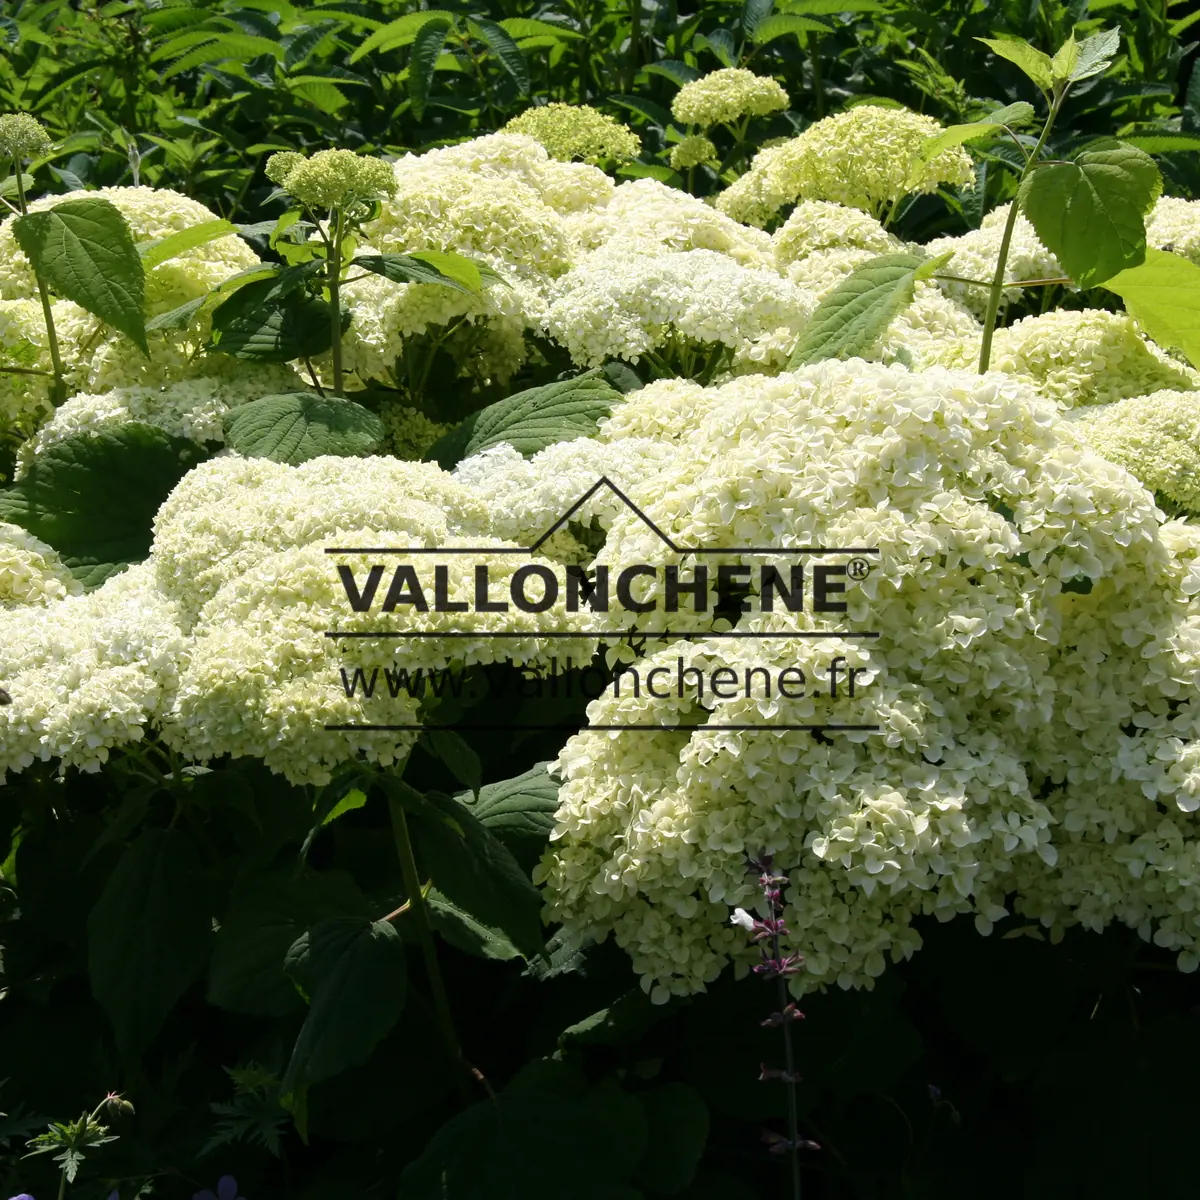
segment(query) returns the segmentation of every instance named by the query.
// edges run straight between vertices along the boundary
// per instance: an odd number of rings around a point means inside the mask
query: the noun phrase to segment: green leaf
[[[1114,141],[1105,147],[1086,150],[1072,162],[1040,164],[1027,175],[1018,194],[1022,212],[1031,222],[1040,240],[1081,288],[1093,287],[1125,268],[1143,262],[1146,246],[1144,216],[1161,191],[1161,176],[1152,159],[1143,151]]]
[[[422,24],[415,36],[409,62],[409,94],[414,117],[418,120],[423,118],[431,89],[433,75],[450,27],[449,19],[435,19]]]
[[[438,441],[427,453],[427,458],[435,460],[446,469],[451,469],[458,461],[505,441],[527,457],[555,442],[591,435],[622,395],[600,375],[597,369],[576,378],[522,391],[483,409]]]
[[[740,22],[743,36],[752,39],[757,28],[771,13],[774,6],[774,0],[743,0],[741,17]]]
[[[762,45],[786,36],[808,33],[828,33],[832,29],[828,24],[809,16],[790,14],[775,14],[764,19],[755,29],[751,39],[755,44]]]
[[[636,1098],[619,1090],[611,1081],[590,1087],[577,1066],[547,1059],[528,1064],[497,1098],[484,1100],[451,1118],[427,1143],[420,1157],[408,1166],[401,1177],[399,1194],[406,1200],[512,1200],[567,1196],[572,1200],[635,1200],[642,1195],[628,1183],[648,1148],[644,1109]]]
[[[237,226],[223,218],[200,223],[165,237],[138,244],[137,249],[141,259],[143,270],[148,272],[172,258],[222,237],[237,234]]]
[[[891,254],[872,259],[858,268],[822,300],[809,322],[789,361],[789,370],[830,358],[851,358],[866,352],[886,330],[891,321],[914,299],[916,281],[930,275],[950,257],[944,254],[935,259],[923,259],[911,254]]]
[[[547,762],[536,765],[521,775],[482,787],[474,800],[468,792],[455,797],[466,805],[480,823],[504,843],[519,861],[531,866],[538,860],[554,827],[560,784],[549,775]]]
[[[328,303],[310,296],[300,290],[303,280],[323,268],[323,263],[315,260],[302,265],[288,268],[273,277],[247,283],[222,302],[212,313],[211,347],[234,358],[264,362],[283,362],[320,355],[329,349],[332,341]]]
[[[1122,137],[1122,142],[1152,155],[1157,155],[1200,150],[1200,136],[1183,132],[1163,131],[1149,134],[1133,134]]]
[[[1200,368],[1200,267],[1179,255],[1148,247],[1144,262],[1115,274],[1103,283],[1104,287],[1120,296],[1128,310],[1149,337],[1163,346],[1175,348],[1183,352],[1194,367]]]
[[[318,456],[363,457],[372,454],[378,447],[385,433],[381,419],[364,407],[344,398],[303,392],[267,396],[235,407],[224,414],[225,441],[230,448],[248,457],[261,457],[296,466]]]
[[[520,39],[545,35],[563,39],[578,39],[583,36],[575,31],[563,26],[532,18],[513,17],[501,20],[498,25],[513,38]]]
[[[145,424],[134,423],[68,437],[35,456],[22,480],[0,493],[0,520],[18,524],[56,549],[72,572],[87,588],[94,588],[128,564],[140,561],[148,555],[152,538],[152,521],[163,501],[186,472],[208,456],[200,446]]]
[[[76,303],[132,339],[144,353],[148,353],[143,315],[144,291],[144,269],[125,218],[112,203],[98,196],[62,202],[49,209],[15,218],[12,226],[17,242],[37,272],[57,294]]]
[[[456,731],[431,727],[422,732],[421,746],[444,764],[458,782],[467,786],[475,797],[479,796],[482,785],[482,764],[478,754]]]
[[[1120,42],[1120,29],[1116,27],[1100,32],[1079,42],[1078,57],[1069,75],[1069,81],[1076,82],[1101,73],[1109,67],[1119,48]]]
[[[876,0],[780,0],[779,7],[782,12],[817,15],[831,15],[886,12],[885,6]]]
[[[286,970],[309,997],[309,1012],[295,1044],[281,1087],[284,1094],[334,1076],[367,1060],[374,1048],[396,1023],[404,1007],[407,981],[406,956],[402,940],[391,923],[360,918],[342,917],[323,921],[297,939],[285,957]]]
[[[88,967],[93,993],[108,1017],[121,1053],[135,1058],[150,1045],[180,996],[202,971],[208,957],[212,935],[211,913],[206,902],[205,879],[197,856],[187,836],[179,830],[148,829],[132,844],[116,867],[88,919]]]
[[[157,315],[146,322],[146,332],[166,330],[181,330],[189,328],[198,318],[202,312],[215,306],[221,298],[253,282],[277,277],[282,273],[276,264],[267,263],[238,273],[225,279],[206,295],[186,302],[176,308]]]
[[[0,199],[14,199],[18,197],[18,175],[9,175],[0,181]],[[21,172],[20,179],[21,188],[27,192],[35,185],[35,177]]]
[[[411,826],[420,864],[449,903],[483,924],[501,931],[526,958],[538,954],[544,943],[540,914],[542,905],[539,893],[509,850],[474,817],[467,806],[450,797],[434,791],[423,794],[427,810],[419,813]]]
[[[369,54],[384,52],[413,43],[422,29],[431,22],[438,22],[444,28],[448,28],[455,14],[445,10],[430,10],[410,13],[375,30],[354,52],[347,61],[352,64]]]
[[[384,277],[394,282],[438,285],[469,293],[481,291],[482,282],[477,266],[470,260],[460,255],[431,252],[419,252],[415,254],[394,254],[364,255],[353,259],[350,265]]]
[[[636,1043],[659,1021],[663,1019],[669,1010],[666,1006],[653,1004],[646,993],[636,987],[620,996],[610,1004],[566,1028],[559,1036],[559,1046],[565,1048],[577,1044],[613,1046],[626,1046]]]
[[[1054,81],[1054,70],[1050,57],[1020,38],[995,39],[978,37],[974,39],[988,46],[994,53],[1018,66],[1043,92],[1053,91]]]
[[[298,876],[290,866],[239,883],[216,938],[208,980],[207,1001],[226,1010],[262,1017],[283,1017],[303,1010],[303,1004],[284,968],[285,957],[293,944],[309,927],[336,917],[369,917],[369,904],[350,876],[342,872],[319,873],[306,870]]]
[[[507,961],[522,957],[521,952],[501,929],[487,924],[455,905],[435,888],[430,890],[426,898],[429,909],[431,923],[436,932],[455,948],[479,958],[497,961]]]
[[[701,1096],[690,1086],[673,1082],[638,1096],[646,1110],[648,1151],[638,1169],[636,1180],[656,1194],[677,1195],[685,1191],[694,1178],[707,1142],[710,1122],[708,1108]]]
[[[473,15],[469,20],[469,25],[487,45],[489,49],[499,60],[503,68],[513,80],[522,96],[529,96],[530,82],[528,67],[523,53],[506,31],[498,23]]]
[[[655,63],[645,65],[640,69],[647,74],[659,75],[670,80],[680,86],[693,81],[699,77],[699,73],[696,68],[677,60],[661,60]]]
[[[1060,85],[1072,79],[1079,59],[1080,49],[1072,31],[1066,40],[1052,58],[1051,65],[1054,83]]]

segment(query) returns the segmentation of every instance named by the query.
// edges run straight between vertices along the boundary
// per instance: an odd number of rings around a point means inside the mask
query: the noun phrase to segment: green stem
[[[446,1049],[456,1069],[460,1094],[465,1105],[470,1103],[471,1095],[467,1080],[468,1068],[459,1043],[438,961],[426,902],[407,824],[406,813],[399,802],[389,796],[388,803],[394,837],[408,898],[412,906],[412,916],[423,956],[440,1032]]]
[[[35,267],[34,272],[48,337],[49,348],[52,362],[54,379],[52,403],[54,407],[59,407],[66,401],[63,367],[57,335],[54,323],[49,292],[41,271]],[[22,177],[22,164],[14,158],[14,174],[16,181],[19,208],[23,216],[28,210]]]
[[[344,396],[344,387],[340,301],[340,283],[343,227],[341,210],[334,210],[331,216],[331,237],[329,245],[329,252],[327,280],[330,299],[331,347],[333,374],[333,392],[339,396]]]
[[[1012,202],[1003,233],[985,315],[978,372],[982,374],[988,370],[994,333],[1004,286],[1004,278],[1010,246],[1020,206],[1021,197],[1020,188],[1030,171],[1036,167],[1041,151],[1067,92],[1065,84],[1055,95],[1044,127],[1020,174],[1017,193]]]
[[[58,1193],[58,1200],[64,1200],[66,1194],[67,1180],[65,1167],[60,1178],[60,1185]]]

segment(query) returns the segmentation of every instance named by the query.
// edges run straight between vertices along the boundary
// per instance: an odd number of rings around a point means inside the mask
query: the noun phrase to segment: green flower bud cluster
[[[365,203],[393,195],[397,185],[391,165],[383,160],[361,156],[349,150],[324,150],[308,158],[296,152],[280,152],[270,158],[266,166],[267,177],[281,187],[293,198],[309,208],[318,209],[344,208],[356,204]]]
[[[595,165],[606,160],[626,161],[637,156],[641,150],[640,139],[627,126],[589,106],[551,103],[531,108],[508,122],[502,132],[528,135],[541,143],[553,158],[566,162],[578,160]]]
[[[52,145],[52,139],[40,122],[28,113],[0,114],[0,157],[21,161],[38,157],[46,153]]]

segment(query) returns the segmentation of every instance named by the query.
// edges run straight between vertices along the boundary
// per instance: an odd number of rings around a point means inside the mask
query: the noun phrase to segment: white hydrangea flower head
[[[17,525],[0,522],[0,609],[47,604],[65,597],[82,593],[82,587],[62,561],[54,549]]]
[[[1200,374],[1172,357],[1142,335],[1133,319],[1126,314],[1097,310],[1056,310],[1040,316],[1026,318],[995,332],[990,367],[1026,380],[1065,408],[1105,403],[1162,390],[1191,390],[1200,385]],[[965,343],[967,363],[978,357],[978,346]]]
[[[152,425],[178,437],[201,443],[224,443],[223,417],[232,408],[263,396],[304,390],[305,382],[285,365],[251,363],[227,360],[227,374],[191,376],[156,387],[119,387],[103,393],[78,393],[57,409],[49,420],[19,448],[17,477],[24,475],[39,454],[67,438],[135,422]],[[219,360],[206,360],[205,365],[216,364]]]
[[[773,165],[780,161],[788,150],[789,142],[765,145],[756,152],[748,170],[716,196],[713,203],[717,210],[746,225],[762,229],[775,219],[779,211],[795,199],[787,194],[782,177],[773,170]]]
[[[620,162],[636,157],[641,151],[641,141],[629,127],[590,106],[554,102],[529,108],[503,126],[504,132],[525,134],[538,140],[553,158],[565,162],[579,160],[593,165],[610,160]]]
[[[934,239],[922,248],[931,258],[951,250],[953,256],[942,269],[942,273],[989,284],[995,271],[1004,229],[1011,206],[1006,204],[994,210],[984,218],[980,228],[958,236]],[[1006,281],[1019,285],[1003,289],[1002,298],[1005,303],[1015,303],[1022,295],[1020,281],[1059,278],[1065,275],[1055,256],[1042,244],[1028,219],[1019,214],[1015,223],[1006,264]],[[942,279],[940,285],[946,293],[982,319],[987,310],[989,287]]]
[[[789,101],[786,91],[772,78],[757,75],[743,68],[723,68],[683,85],[674,98],[671,111],[674,119],[684,125],[710,126],[717,124],[730,124],[744,117],[761,116],[787,108]]]
[[[653,254],[663,251],[707,250],[721,253],[744,265],[755,267],[773,266],[770,239],[763,231],[742,225],[698,199],[653,179],[636,179],[619,184],[606,205],[568,219],[568,227],[575,242],[584,252],[606,247],[621,251]]]
[[[47,372],[51,371],[52,365],[47,334],[40,303],[33,299],[0,300],[0,366]],[[53,379],[46,376],[0,372],[0,427],[13,423],[29,424],[52,407]]]
[[[0,114],[0,159],[19,162],[38,157],[48,152],[53,143],[49,134],[41,123],[28,112]]]
[[[307,157],[291,152],[273,155],[268,164],[269,177],[279,184],[289,195],[310,208],[322,210],[359,205],[391,195],[395,190],[396,182],[390,166],[385,160],[359,155],[352,151],[340,149],[326,149]]]
[[[816,122],[796,138],[757,153],[747,173],[755,182],[743,183],[732,197],[723,192],[717,199],[718,208],[745,221],[762,208],[772,215],[786,204],[808,199],[832,201],[862,210],[880,218],[907,194],[934,192],[941,183],[968,184],[974,179],[970,157],[960,146],[943,151],[918,167],[916,160],[927,140],[944,130],[935,119],[903,109],[864,104]]]
[[[25,607],[0,609],[0,677],[13,702],[0,707],[0,778],[9,771],[18,772],[38,761],[59,760],[61,770],[98,771],[113,749],[142,739],[147,724],[162,714],[172,701],[185,643],[175,619],[174,607],[155,590],[153,566],[142,564],[125,570],[88,595],[69,595],[39,608],[35,621]]]
[[[817,302],[816,296],[781,278],[770,268],[744,267],[724,255],[706,249],[655,254],[625,253],[610,247],[588,256],[552,287],[545,325],[546,334],[566,348],[576,363],[592,367],[611,357],[635,361],[672,341],[699,347],[705,354],[721,345],[733,350],[735,361],[783,364]]]
[[[823,251],[847,249],[870,251],[874,255],[882,255],[904,251],[904,242],[887,232],[875,218],[857,208],[822,200],[805,200],[797,205],[784,223],[771,237],[775,261],[781,270],[813,254]]]
[[[418,409],[389,402],[382,406],[380,414],[386,429],[384,448],[388,453],[403,461],[419,461],[438,440],[455,427],[453,423],[439,423],[432,420]]]
[[[254,251],[237,236],[231,234],[198,246],[164,262],[146,275],[146,310],[152,316],[203,295],[229,276],[260,263]],[[139,186],[135,187],[112,187],[42,197],[29,203],[30,211],[43,211],[67,200],[91,198],[106,199],[117,208],[128,223],[134,242],[139,244],[163,238],[218,218],[207,207],[175,191]],[[13,216],[0,223],[0,300],[36,298],[36,282],[30,264],[18,247],[12,230]]]
[[[1200,266],[1200,202],[1173,197],[1161,196],[1156,202],[1146,219],[1147,244],[1154,248],[1178,254]]]
[[[806,639],[672,644],[641,665],[799,665],[817,679],[834,652],[866,668],[869,685],[834,702],[822,686],[801,697],[693,701],[609,692],[588,708],[592,724],[663,723],[663,733],[582,732],[568,741],[555,768],[564,780],[556,828],[537,877],[545,884],[549,915],[577,933],[616,936],[655,1000],[702,990],[728,962],[753,958],[728,913],[754,900],[744,855],[767,850],[790,875],[785,920],[808,965],[793,986],[863,986],[921,943],[910,922],[917,914],[972,914],[983,931],[1006,914],[1005,899],[1016,892],[1017,909],[1053,930],[1131,919],[1186,955],[1200,949],[1200,922],[1179,918],[1177,890],[1140,884],[1130,865],[1166,817],[1195,838],[1200,800],[1199,622],[1188,605],[1200,589],[1200,529],[1161,525],[1152,498],[1127,472],[1089,450],[1050,402],[1017,378],[933,368],[919,373],[850,359],[703,389],[670,381],[633,392],[606,423],[603,435],[643,436],[664,421],[673,437],[674,461],[633,484],[631,497],[677,545],[876,545],[879,561],[843,615],[760,613],[741,617],[748,630],[876,628],[881,644]],[[615,516],[597,563],[661,562],[663,544],[632,512]],[[721,730],[720,725],[825,722],[878,724],[876,734]],[[637,617],[639,631],[656,629],[662,611]],[[1107,687],[1093,683],[1102,661]]]
[[[1075,428],[1099,454],[1129,470],[1143,485],[1190,512],[1200,513],[1200,391],[1163,391],[1075,409],[1069,414]]]

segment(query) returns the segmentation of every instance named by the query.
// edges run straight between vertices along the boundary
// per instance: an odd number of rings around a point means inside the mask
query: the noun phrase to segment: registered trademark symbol
[[[851,559],[847,566],[847,573],[850,579],[860,581],[866,578],[871,569],[871,565],[865,558],[857,557]]]

